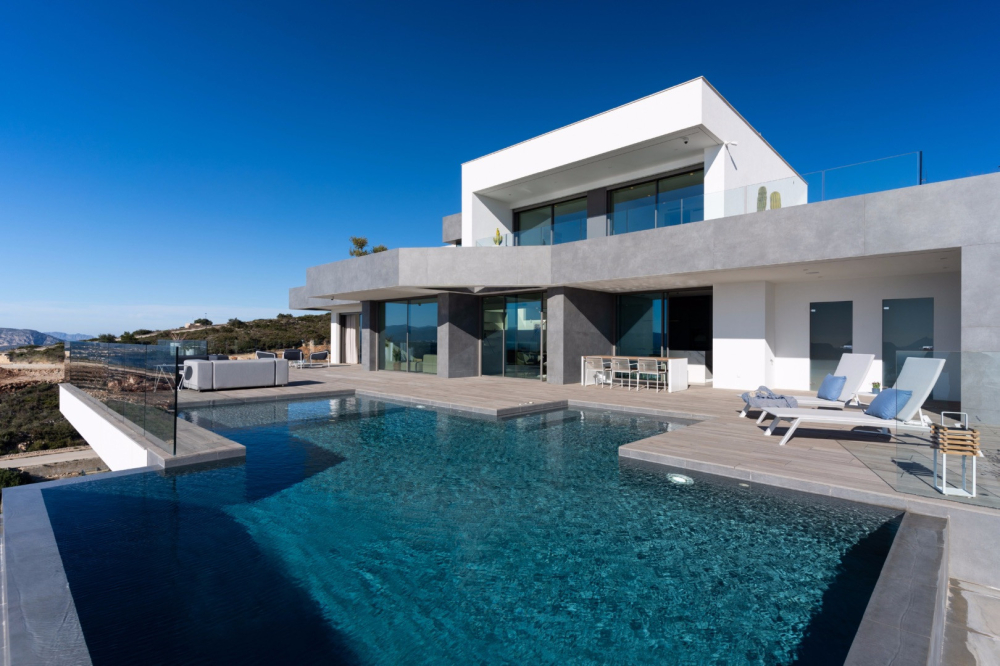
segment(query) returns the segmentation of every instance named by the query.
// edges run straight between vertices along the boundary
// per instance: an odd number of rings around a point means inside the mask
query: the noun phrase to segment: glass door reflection
[[[488,297],[483,299],[483,321],[481,373],[487,375],[537,379],[545,379],[546,370],[545,359],[545,296],[542,292],[501,297]]]
[[[933,317],[933,298],[911,298],[907,299],[883,299],[882,336],[883,386],[890,389],[894,385],[899,372],[906,358],[911,356],[924,357],[932,357],[934,348]]]
[[[837,302],[818,302],[810,304],[810,390],[817,390],[827,374],[832,374],[836,370],[842,355],[853,351],[853,301],[839,301]]]

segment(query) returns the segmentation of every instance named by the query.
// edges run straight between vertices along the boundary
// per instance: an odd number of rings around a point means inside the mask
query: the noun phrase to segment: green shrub
[[[17,453],[21,444],[26,451],[46,450],[87,444],[59,411],[58,385],[44,382],[25,387],[11,392],[0,394],[0,454]]]
[[[0,468],[0,488],[7,488],[25,485],[31,483],[31,479],[29,475],[21,470],[10,468]]]

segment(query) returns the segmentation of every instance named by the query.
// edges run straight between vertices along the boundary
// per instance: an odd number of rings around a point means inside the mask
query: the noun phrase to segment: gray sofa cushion
[[[289,362],[283,359],[260,359],[243,361],[186,361],[184,372],[184,387],[199,391],[267,387],[288,385]]]
[[[213,362],[213,388],[217,390],[224,389],[275,386],[275,359],[261,359],[235,362]]]
[[[288,384],[289,372],[289,361],[284,359],[275,359],[275,368],[274,385],[279,386],[283,386]]]

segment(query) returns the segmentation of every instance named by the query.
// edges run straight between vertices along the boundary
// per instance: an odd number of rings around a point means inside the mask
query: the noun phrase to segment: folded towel
[[[794,397],[776,394],[766,386],[760,386],[756,391],[743,393],[741,397],[751,408],[760,409],[771,407],[780,408],[784,407],[793,408],[798,408],[797,400]]]

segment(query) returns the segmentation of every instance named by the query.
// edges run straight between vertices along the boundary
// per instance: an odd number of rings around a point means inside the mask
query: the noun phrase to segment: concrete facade
[[[451,244],[461,243],[462,239],[462,213],[457,213],[443,217],[442,222],[442,243]]]
[[[558,384],[577,383],[581,381],[580,368],[580,356],[585,355],[609,354],[613,353],[615,298],[610,294],[601,292],[564,287],[556,287],[549,290],[547,306],[547,340],[548,344],[547,365],[547,382]]]
[[[993,282],[1000,268],[1000,173],[807,204],[807,188],[795,171],[705,79],[697,79],[463,164],[461,213],[442,219],[442,240],[462,247],[401,249],[307,268],[306,285],[290,291],[291,304],[327,310],[351,301],[380,301],[440,295],[439,348],[443,356],[439,374],[458,377],[470,372],[471,331],[482,325],[465,319],[470,308],[453,305],[488,294],[546,291],[549,304],[546,341],[548,382],[575,382],[579,356],[615,345],[616,295],[693,288],[713,290],[711,380],[717,388],[752,389],[761,384],[800,391],[810,389],[809,303],[841,300],[853,302],[853,350],[877,356],[863,390],[883,378],[882,347],[882,306],[885,299],[930,298],[934,299],[934,352],[951,352],[946,378],[933,391],[934,400],[962,400],[982,422],[1000,423],[997,377],[1000,373],[1000,295]],[[704,220],[608,237],[610,190],[677,171],[704,168]],[[475,246],[484,237],[514,231],[515,211],[577,197],[586,199],[586,239],[549,246]],[[781,193],[781,208],[755,198],[764,186],[768,194]],[[592,318],[585,302],[600,303],[601,323]],[[975,362],[960,360],[958,352],[979,354]],[[452,327],[444,321],[452,315],[460,318]]]
[[[472,295],[453,293],[443,293],[438,296],[438,324],[437,375],[443,377],[450,378],[478,376],[479,372],[480,307],[478,298]]]

